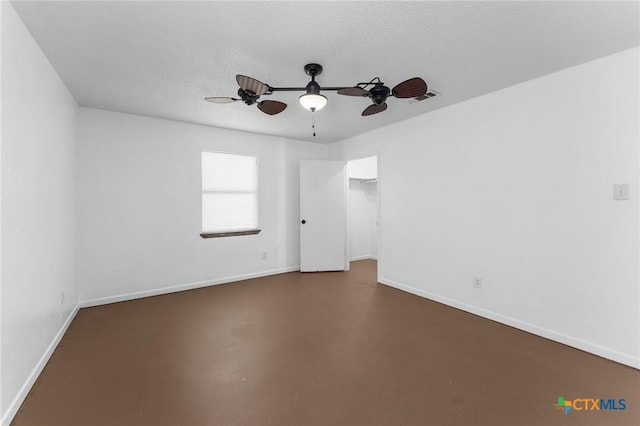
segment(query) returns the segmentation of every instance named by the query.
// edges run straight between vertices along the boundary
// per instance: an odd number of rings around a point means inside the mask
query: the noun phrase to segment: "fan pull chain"
[[[315,124],[315,111],[312,111],[312,125],[313,133],[313,137],[316,137]]]

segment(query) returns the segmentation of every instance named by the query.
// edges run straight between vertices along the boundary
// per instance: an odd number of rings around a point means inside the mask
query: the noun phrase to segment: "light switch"
[[[613,199],[616,200],[629,200],[629,185],[627,184],[614,184],[613,189]]]

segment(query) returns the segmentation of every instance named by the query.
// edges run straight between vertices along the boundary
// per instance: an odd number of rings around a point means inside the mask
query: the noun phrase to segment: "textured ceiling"
[[[41,2],[13,1],[14,6],[79,104],[84,106],[326,143],[341,139],[638,45],[638,2],[349,2],[89,2]],[[302,67],[311,61],[324,65],[324,71],[317,81],[323,86],[344,86],[379,77],[390,87],[408,78],[420,76],[441,96],[420,102],[390,98],[388,111],[368,117],[359,116],[369,101],[328,92],[329,104],[316,114],[317,138],[312,137],[311,114],[296,103],[300,93],[279,92],[265,97],[290,104],[280,115],[269,116],[240,102],[220,106],[202,101],[205,96],[237,96],[236,74],[250,75],[274,87],[305,85],[309,79]]]

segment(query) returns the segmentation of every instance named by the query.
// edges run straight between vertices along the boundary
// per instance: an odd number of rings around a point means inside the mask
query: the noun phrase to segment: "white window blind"
[[[257,157],[209,152],[202,152],[202,233],[218,233],[258,230]]]

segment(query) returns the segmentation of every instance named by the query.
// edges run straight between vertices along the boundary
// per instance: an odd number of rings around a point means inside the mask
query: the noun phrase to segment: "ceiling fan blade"
[[[387,105],[386,102],[379,105],[373,104],[369,106],[362,112],[361,116],[366,116],[374,114],[385,111],[387,109]]]
[[[235,98],[229,97],[208,97],[203,100],[213,103],[219,104],[223,104],[230,103],[240,100]]]
[[[259,110],[269,115],[273,115],[277,114],[281,112],[287,108],[287,104],[278,101],[270,100],[266,100],[258,103],[257,106]]]
[[[354,87],[350,88],[345,88],[338,90],[338,94],[350,96],[358,96],[362,97],[366,96],[370,96],[370,92],[366,90],[359,87]]]
[[[405,81],[395,86],[392,90],[392,95],[397,98],[410,98],[417,97],[423,95],[427,92],[427,85],[425,81],[420,78],[416,77]]]
[[[263,95],[269,91],[269,86],[253,78],[241,75],[236,75],[236,80],[238,84],[243,90],[252,92],[259,96]]]

